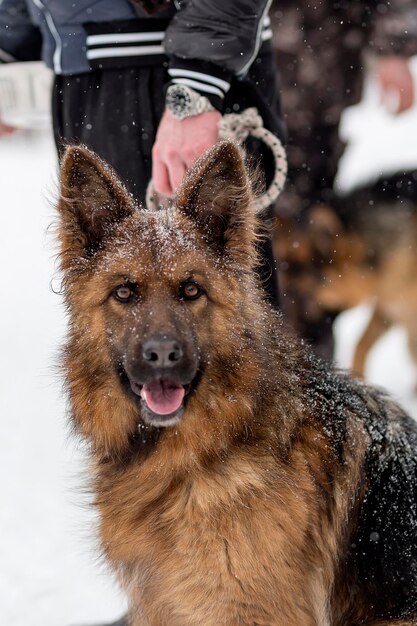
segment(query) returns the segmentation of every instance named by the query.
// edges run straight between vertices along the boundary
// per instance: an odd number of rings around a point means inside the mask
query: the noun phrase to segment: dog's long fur
[[[232,144],[223,142],[206,155],[185,180],[172,209],[156,212],[139,209],[110,169],[84,147],[69,147],[63,159],[61,175],[60,222],[61,262],[70,321],[65,363],[74,427],[90,444],[96,503],[99,510],[101,547],[129,596],[131,626],[305,626],[408,625],[417,623],[417,513],[416,509],[417,427],[385,395],[330,370],[299,346],[283,328],[280,318],[264,301],[255,276],[257,219],[252,209],[251,189],[239,150]],[[181,360],[169,364],[174,377],[188,392],[181,408],[166,423],[149,409],[139,391],[154,377],[167,375],[144,357],[144,344],[156,338],[161,342],[171,338],[181,346]]]

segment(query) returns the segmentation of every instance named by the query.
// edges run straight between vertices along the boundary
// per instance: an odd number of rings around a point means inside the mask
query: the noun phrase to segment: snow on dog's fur
[[[329,369],[301,348],[283,327],[279,316],[265,303],[254,272],[258,223],[252,207],[251,186],[238,148],[225,142],[208,152],[186,178],[171,209],[151,212],[137,207],[114,173],[95,155],[83,147],[69,147],[62,161],[59,235],[63,276],[70,321],[65,361],[74,428],[90,445],[95,497],[100,516],[100,538],[103,551],[129,596],[130,626],[345,626],[363,624],[416,624],[417,615],[416,473],[417,426],[382,394]]]

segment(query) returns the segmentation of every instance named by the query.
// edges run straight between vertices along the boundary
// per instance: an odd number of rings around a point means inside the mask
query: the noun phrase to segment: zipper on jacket
[[[263,26],[265,19],[268,14],[270,7],[272,3],[272,0],[267,0],[264,10],[258,24],[257,34],[254,49],[252,55],[248,61],[238,74],[238,77],[244,77],[250,68],[258,53],[262,40]]]
[[[62,52],[62,42],[57,29],[50,13],[46,8],[41,0],[32,0],[33,4],[43,13],[48,26],[52,36],[55,42],[55,50],[53,56],[53,60],[54,70],[56,74],[62,74],[62,64],[61,60]]]

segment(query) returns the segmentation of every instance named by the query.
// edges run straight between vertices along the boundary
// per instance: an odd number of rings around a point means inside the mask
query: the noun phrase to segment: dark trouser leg
[[[274,55],[270,42],[265,42],[251,67],[246,81],[234,80],[226,98],[225,107],[225,113],[237,113],[249,107],[256,107],[263,118],[264,126],[284,141],[285,135],[282,119],[278,78]],[[271,221],[273,212],[272,207],[269,211],[265,211],[263,216],[269,233],[260,246],[261,260],[258,272],[268,300],[276,308],[280,308],[280,295],[278,285],[278,274],[277,263],[273,254]],[[251,139],[245,142],[250,164],[255,166],[263,176],[267,187],[274,175],[275,162],[269,149],[261,142]]]
[[[333,185],[339,158],[344,148],[338,137],[338,124],[315,124],[312,128],[297,126],[289,127],[289,143],[287,148],[289,165],[289,174],[286,188],[277,204],[277,213],[290,223],[288,230],[294,232],[294,243],[306,246],[310,244],[309,228],[311,207],[318,203],[327,204],[331,207],[335,208]],[[281,285],[285,282],[285,289],[289,295],[290,303],[284,293],[282,298],[284,314],[302,338],[308,342],[319,356],[331,361],[334,350],[333,322],[336,315],[323,309],[320,315],[318,302],[314,308],[314,316],[311,315],[311,308],[304,305],[306,285],[317,283],[318,263],[311,258],[317,253],[312,251],[309,258],[305,257],[300,268],[296,262],[288,261],[289,268],[282,271],[287,273],[287,279],[281,272]],[[302,286],[295,276],[292,285],[288,276],[302,272],[304,279]],[[321,262],[324,270],[327,262],[323,258]],[[289,115],[290,122],[295,119],[297,115]],[[301,238],[297,241],[296,233],[301,233]]]
[[[55,139],[59,153],[67,143],[83,143],[95,152],[112,166],[130,191],[140,202],[144,201],[147,185],[151,175],[151,151],[163,109],[163,89],[168,75],[163,67],[130,68],[98,70],[85,74],[67,77],[57,77],[54,84],[53,113]]]

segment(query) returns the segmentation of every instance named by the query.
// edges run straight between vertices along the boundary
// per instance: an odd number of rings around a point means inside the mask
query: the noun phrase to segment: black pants
[[[143,203],[147,186],[151,175],[151,152],[157,129],[164,109],[164,88],[169,79],[165,66],[159,65],[97,70],[85,74],[55,77],[53,94],[53,117],[55,140],[59,153],[67,143],[84,143],[111,164],[128,188],[139,201]],[[257,106],[267,127],[277,134],[283,136],[276,75],[271,47],[264,45],[246,81],[233,81],[225,103],[225,112],[237,112],[251,106]],[[270,237],[262,243],[262,261],[259,270],[260,277],[270,301],[278,307],[278,288],[276,263],[273,257]],[[251,144],[250,149],[255,159],[259,161],[265,173],[266,181],[271,177],[273,164],[270,154],[259,145]]]

